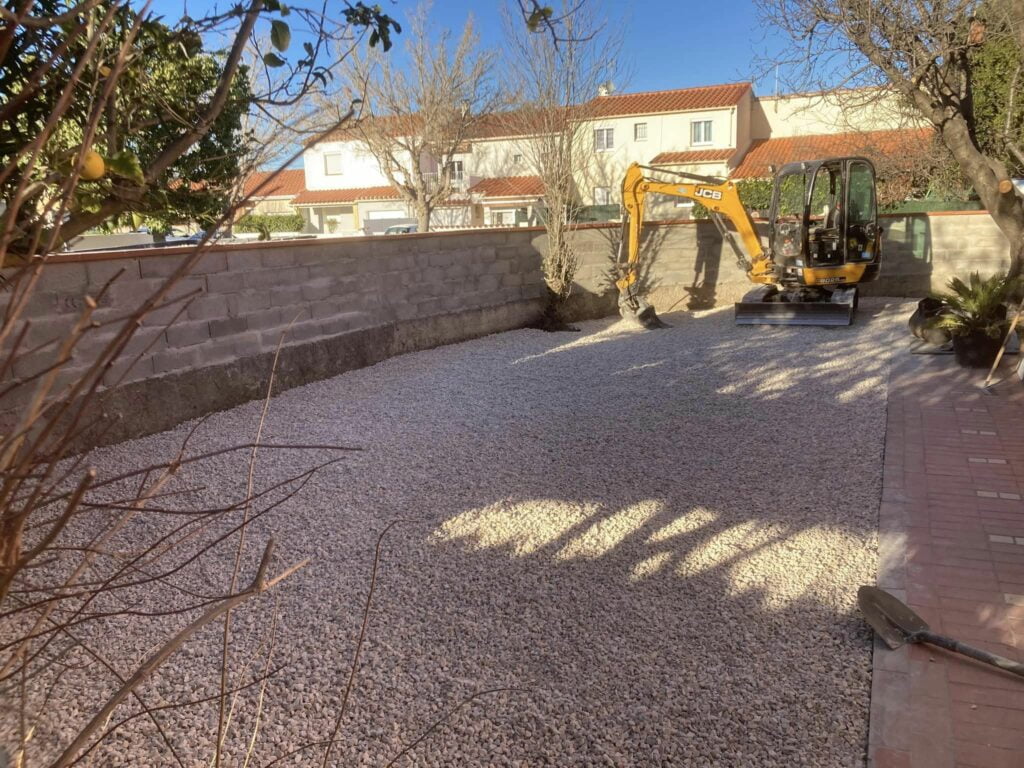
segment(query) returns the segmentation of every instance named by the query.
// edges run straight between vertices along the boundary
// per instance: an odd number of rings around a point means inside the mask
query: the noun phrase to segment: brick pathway
[[[933,629],[1016,660],[1024,661],[1024,456],[1024,386],[1012,374],[1015,356],[1005,361],[992,397],[978,388],[986,373],[960,369],[952,357],[902,354],[891,376],[881,516],[879,584],[903,599],[929,622]],[[1024,679],[926,645],[891,651],[876,640],[869,744],[869,768],[945,768],[950,765],[977,768],[1019,768],[1024,765]]]

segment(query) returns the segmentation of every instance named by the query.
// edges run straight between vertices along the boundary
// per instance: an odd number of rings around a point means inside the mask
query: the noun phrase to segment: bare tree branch
[[[423,4],[414,11],[406,48],[408,67],[402,70],[378,53],[371,52],[369,57],[352,56],[346,69],[346,83],[350,93],[364,92],[363,110],[368,115],[340,140],[358,141],[377,162],[386,180],[416,213],[419,231],[429,231],[433,211],[459,195],[465,196],[465,188],[459,189],[455,162],[458,156],[469,151],[466,146],[480,120],[491,113],[499,102],[499,92],[493,80],[495,58],[492,52],[480,50],[471,16],[454,45],[447,29],[436,34],[429,24],[429,4]]]

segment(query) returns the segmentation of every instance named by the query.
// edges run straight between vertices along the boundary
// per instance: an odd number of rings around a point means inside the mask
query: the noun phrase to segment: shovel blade
[[[865,619],[890,649],[896,649],[908,642],[916,642],[920,633],[930,630],[928,624],[917,614],[900,600],[882,589],[870,586],[861,586],[858,591],[858,605]]]

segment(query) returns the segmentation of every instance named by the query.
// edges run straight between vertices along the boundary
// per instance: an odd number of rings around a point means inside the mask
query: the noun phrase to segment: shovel
[[[905,604],[884,590],[870,586],[861,586],[858,591],[858,605],[865,619],[890,649],[896,649],[907,643],[928,643],[958,653],[1017,675],[1024,676],[1024,665],[933,632],[924,620]]]
[[[992,394],[990,388],[994,374],[999,365],[1011,337],[1018,325],[1024,313],[1024,303],[1022,303],[1019,308],[999,349],[993,364],[989,371],[982,388],[987,394]]]

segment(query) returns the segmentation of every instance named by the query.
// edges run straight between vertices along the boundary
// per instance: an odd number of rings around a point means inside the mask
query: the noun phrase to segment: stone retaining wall
[[[1007,270],[1009,262],[1009,243],[986,212],[952,212],[928,215],[918,214],[883,216],[882,221],[884,229],[882,278],[876,283],[868,285],[868,293],[874,295],[907,296],[922,296],[931,291],[943,290],[951,277],[977,271],[984,276]]]
[[[261,396],[277,343],[288,329],[277,378],[281,390],[377,362],[393,355],[528,325],[539,317],[544,289],[540,266],[548,242],[540,229],[511,229],[390,237],[327,239],[221,246],[208,253],[173,295],[196,293],[175,324],[165,327],[181,306],[180,302],[150,315],[130,345],[126,359],[139,359],[128,373],[124,361],[106,374],[107,384],[124,377],[122,387],[105,393],[98,407],[117,423],[102,436],[105,443],[167,428],[185,419]],[[186,248],[59,256],[47,265],[25,316],[32,322],[24,344],[29,348],[65,334],[75,320],[85,294],[94,294],[114,275],[120,273],[95,315],[101,324],[81,346],[79,356],[61,376],[64,382],[82,371],[98,347],[115,332],[117,322],[157,288],[187,254]],[[866,289],[874,295],[920,295],[941,286],[949,276],[977,269],[986,274],[1006,267],[1008,245],[986,213],[957,215],[913,215],[885,218],[883,277]],[[710,221],[649,224],[644,235],[643,287],[661,312],[733,302],[751,287]],[[573,234],[580,265],[569,311],[577,319],[606,316],[617,309],[611,274],[621,229],[616,225],[592,225]],[[20,360],[12,374],[25,378],[51,362],[43,352]],[[23,401],[7,396],[0,423],[11,423]]]
[[[98,408],[107,421],[103,443],[162,430],[189,418],[262,396],[275,349],[283,332],[287,336],[276,376],[281,390],[374,363],[397,354],[523,326],[537,319],[544,287],[533,232],[490,231],[483,233],[298,241],[289,244],[226,245],[204,255],[192,274],[173,289],[172,297],[196,293],[175,323],[164,327],[183,308],[180,301],[150,314],[132,341],[122,362],[107,373],[103,381],[111,385],[124,375],[122,386],[104,393]],[[96,294],[105,281],[119,273],[96,313],[99,325],[60,376],[63,384],[82,372],[119,325],[115,320],[126,315],[161,285],[188,254],[184,247],[160,251],[57,257],[46,266],[25,316],[31,323],[24,348],[64,335],[74,324],[86,293]],[[52,362],[52,350],[19,359],[13,374],[28,377]],[[25,400],[6,396],[0,423],[10,423]],[[127,361],[141,355],[126,374]]]

